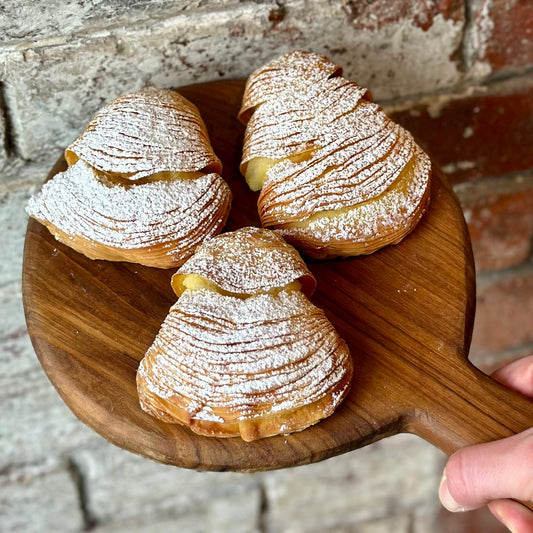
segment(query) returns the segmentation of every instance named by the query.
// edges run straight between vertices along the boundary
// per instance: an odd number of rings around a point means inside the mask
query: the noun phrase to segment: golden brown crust
[[[244,118],[247,122],[241,168],[251,186],[262,189],[257,203],[262,226],[278,230],[294,245],[312,257],[324,258],[372,253],[381,247],[398,242],[414,228],[428,204],[431,167],[429,158],[418,146],[408,132],[390,120],[379,106],[373,103],[365,89],[338,76],[332,77],[333,63],[324,69],[324,57],[300,52],[292,52],[270,63],[251,76],[244,97]]]
[[[144,410],[153,416],[169,423],[179,423],[190,427],[194,433],[205,436],[222,438],[226,437],[240,437],[247,442],[281,434],[288,434],[300,431],[315,424],[331,415],[348,392],[354,369],[350,363],[343,378],[332,390],[319,400],[306,405],[269,415],[235,422],[231,422],[232,412],[228,415],[229,420],[224,422],[205,421],[192,418],[187,410],[154,394],[149,390],[144,377],[137,376],[138,389],[141,403]]]
[[[99,112],[89,124],[86,130],[66,151],[65,156],[70,166],[67,171],[56,175],[28,202],[27,211],[31,216],[46,226],[57,239],[90,258],[132,262],[159,268],[169,268],[181,265],[203,240],[219,233],[227,220],[231,205],[231,190],[219,175],[221,164],[211,148],[205,126],[196,107],[174,91],[149,88],[138,92],[120,96]]]
[[[385,246],[397,244],[413,231],[427,209],[430,199],[430,187],[421,187],[417,178],[407,173],[379,197],[379,201],[367,201],[335,213],[334,217],[329,218],[329,213],[319,214],[297,224],[279,224],[277,230],[289,243],[299,247],[303,253],[318,259],[327,259],[338,256],[361,255],[371,254]],[[396,210],[399,204],[405,207],[398,215]]]
[[[187,425],[197,434],[221,437],[241,436],[245,441],[302,430],[331,414],[348,393],[353,367],[349,350],[323,312],[312,304],[301,290],[293,290],[290,283],[275,293],[258,291],[250,296],[240,287],[238,296],[221,293],[216,285],[183,290],[178,301],[170,310],[154,342],[141,362],[136,376],[141,408],[161,420]],[[234,252],[238,257],[243,235],[249,235],[249,228],[213,238],[220,240],[234,239]],[[249,266],[232,260],[222,263],[233,272],[221,277],[238,281],[238,272]],[[271,240],[279,247],[280,237]],[[268,230],[256,230],[261,234]]]
[[[159,268],[169,268],[181,265],[205,238],[215,235],[221,231],[229,213],[231,202],[231,192],[224,180],[216,174],[208,174],[196,179],[159,181],[128,187],[118,185],[108,186],[96,177],[93,171],[81,160],[65,172],[57,175],[43,186],[40,192],[30,199],[27,209],[31,216],[46,226],[59,241],[92,259],[132,262]]]

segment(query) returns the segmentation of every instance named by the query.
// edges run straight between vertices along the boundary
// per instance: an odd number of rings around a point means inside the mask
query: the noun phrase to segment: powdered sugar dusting
[[[383,239],[390,243],[397,242],[409,232],[422,215],[426,207],[427,199],[424,172],[414,168],[414,179],[399,178],[403,182],[386,191],[378,202],[369,201],[361,203],[351,208],[336,212],[334,217],[330,218],[327,213],[310,218],[306,226],[294,228],[287,226],[278,229],[279,233],[290,242],[297,241],[313,242],[318,249],[325,243],[332,250],[337,246],[343,246],[344,242],[359,243],[365,246],[366,253],[371,253],[382,246]],[[414,165],[420,165],[424,163],[418,161]]]
[[[196,179],[160,180],[128,187],[121,185],[108,186],[98,179],[93,170],[81,160],[45,184],[40,192],[30,199],[26,210],[31,216],[42,222],[48,222],[68,235],[79,236],[103,245],[124,249],[137,249],[160,245],[168,248],[167,253],[181,259],[188,257],[203,238],[218,233],[224,224],[231,199],[231,192],[222,178],[216,174],[208,174]]]
[[[364,97],[368,90],[341,78],[335,78],[318,80],[313,84],[309,84],[309,80],[304,75],[301,79],[295,79],[293,84],[289,85],[273,99],[265,101],[255,109],[248,123],[245,134],[243,153],[243,164],[256,157],[266,157],[272,159],[279,159],[314,148],[318,148],[338,139],[346,140],[352,137],[362,140],[380,130],[385,124],[378,124],[370,131],[354,128],[354,119],[351,114]],[[377,121],[386,122],[386,116],[378,116]],[[359,123],[366,117],[359,115]]]
[[[244,420],[306,405],[323,397],[340,383],[352,366],[346,345],[340,339],[322,311],[318,309],[299,291],[281,291],[278,295],[262,294],[244,299],[223,295],[205,289],[196,291],[186,290],[169,312],[154,343],[141,363],[139,371],[149,390],[157,396],[179,403],[188,410],[192,419],[220,422],[219,412],[234,412],[237,420]]]
[[[342,220],[334,221],[335,216],[321,218],[319,222],[312,222],[313,241],[319,241],[322,248],[327,248],[328,241],[345,239],[350,243],[361,241],[378,229],[383,237],[389,227],[394,239],[398,232],[392,222],[400,224],[404,229],[413,227],[413,219],[408,213],[418,213],[427,203],[431,165],[428,157],[415,142],[408,132],[390,120],[379,106],[370,102],[365,89],[340,77],[331,77],[332,66],[325,70],[322,56],[294,51],[267,65],[251,76],[250,93],[244,96],[245,107],[250,102],[257,103],[246,129],[243,156],[243,168],[250,160],[260,157],[281,161],[268,170],[258,203],[262,225],[290,232],[290,223],[298,223],[325,212],[341,216]],[[399,180],[408,163],[415,166],[414,185],[406,188],[413,194],[392,195],[382,206],[373,209],[365,205],[368,201],[381,201]],[[310,156],[303,161],[295,162],[287,158],[306,152]],[[350,211],[350,215],[340,215],[340,211],[361,206],[359,210]],[[294,229],[306,246],[305,233]],[[376,221],[373,215],[385,218]],[[261,98],[261,89],[266,96]]]
[[[98,170],[120,174],[132,180],[143,178],[159,172],[170,171],[199,171],[208,167],[220,173],[221,166],[210,145],[206,128],[196,107],[175,91],[152,88],[147,88],[137,92],[123,95],[111,102],[94,117],[83,134],[74,141],[67,149],[67,156],[71,152]]]
[[[219,235],[204,242],[179,270],[178,274],[197,274],[212,281],[222,289],[229,292],[239,294],[251,294],[276,288],[281,288],[298,279],[305,276],[313,278],[298,252],[275,233],[267,230],[247,226],[231,233]]]
[[[292,85],[305,83],[311,87],[318,82],[337,73],[342,73],[342,69],[336,65],[323,55],[305,52],[297,50],[272,61],[254,72],[247,80],[243,102],[239,115],[245,121],[247,112],[256,106],[267,101],[274,101],[279,97],[283,97]],[[309,69],[309,62],[313,63],[314,69]]]
[[[399,126],[394,125],[387,130],[377,127],[368,138],[359,141],[354,137],[347,139],[337,139],[316,152],[310,160],[298,163],[287,160],[273,167],[269,173],[260,200],[260,213],[262,221],[267,226],[302,220],[320,211],[338,210],[355,205],[380,196],[394,183],[407,163],[413,156],[415,147],[413,143],[402,142],[405,135]],[[357,120],[358,112],[350,115]],[[375,149],[371,149],[373,143],[377,143]]]

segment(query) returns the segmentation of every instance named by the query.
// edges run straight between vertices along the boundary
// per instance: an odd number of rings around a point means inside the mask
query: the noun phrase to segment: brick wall
[[[472,236],[478,274],[478,305],[471,358],[485,369],[533,351],[533,89],[533,3],[526,0],[264,0],[197,0],[186,2],[168,0],[92,1],[70,0],[3,0],[0,4],[0,301],[0,397],[3,405],[0,432],[0,518],[2,531],[109,532],[269,532],[447,533],[465,531],[492,533],[503,531],[485,511],[458,516],[441,511],[436,494],[444,456],[418,438],[401,435],[326,462],[290,470],[250,475],[199,473],[157,465],[113,447],[77,421],[60,400],[40,368],[26,333],[20,294],[21,258],[26,222],[23,206],[61,152],[102,104],[118,94],[147,84],[168,87],[215,79],[242,77],[264,62],[295,47],[324,53],[345,67],[346,75],[369,87],[396,119],[412,131],[447,173],[463,205]]]

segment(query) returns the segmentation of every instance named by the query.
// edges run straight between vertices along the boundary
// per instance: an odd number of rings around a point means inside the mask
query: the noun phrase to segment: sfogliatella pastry
[[[207,436],[228,437],[238,436],[247,441],[301,430],[330,415],[347,394],[352,376],[352,360],[348,349],[322,311],[308,300],[316,282],[297,252],[275,233],[265,229],[244,228],[205,241],[173,277],[172,284],[179,298],[168,314],[154,342],[141,362],[136,376],[141,407],[152,415],[167,422],[187,425],[196,433]]]
[[[261,190],[257,206],[263,226],[277,230],[288,241],[310,256],[319,259],[372,253],[384,246],[397,243],[413,230],[429,204],[431,161],[408,132],[388,118],[384,111],[374,103],[366,89],[341,77],[342,69],[321,55],[299,51],[294,51],[274,60],[252,74],[247,82],[239,118],[246,126],[241,170],[252,190]]]
[[[86,131],[67,148],[65,157],[69,166],[67,170],[54,176],[28,203],[27,210],[30,215],[46,226],[57,239],[90,258],[132,262],[154,267],[169,268],[181,265],[205,238],[218,234],[225,224],[231,205],[231,191],[220,175],[222,165],[210,146],[206,128],[196,107],[175,91],[148,88],[137,92],[120,96],[100,111],[88,125]]]

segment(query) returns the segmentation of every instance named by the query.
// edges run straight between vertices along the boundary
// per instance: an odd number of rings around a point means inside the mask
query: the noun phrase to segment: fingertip
[[[453,512],[463,512],[468,510],[472,510],[474,508],[468,508],[463,505],[459,504],[453,497],[450,492],[446,474],[446,470],[444,470],[439,487],[439,498],[442,504],[448,511]]]
[[[509,500],[495,500],[488,505],[491,512],[495,517],[498,520],[513,533],[531,533],[533,530],[533,512],[517,501]]]

